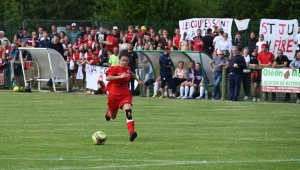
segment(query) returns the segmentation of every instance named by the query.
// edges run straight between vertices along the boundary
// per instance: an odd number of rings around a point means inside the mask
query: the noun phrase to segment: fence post
[[[221,97],[222,95],[221,99],[224,100],[227,98],[227,93],[228,95],[227,91],[228,87],[227,89],[228,83],[228,77],[227,72],[225,67],[223,67],[222,70],[222,93]]]

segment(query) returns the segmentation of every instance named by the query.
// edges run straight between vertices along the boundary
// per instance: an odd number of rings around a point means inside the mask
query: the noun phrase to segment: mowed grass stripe
[[[123,112],[119,111],[117,119],[107,122],[104,118],[107,96],[100,96],[69,94],[39,93],[14,93],[1,91],[0,96],[4,98],[0,118],[0,154],[0,169],[26,169],[35,168],[39,169],[64,168],[82,168],[89,169],[102,167],[106,169],[127,169],[129,165],[134,165],[133,169],[261,169],[290,169],[294,166],[299,166],[299,162],[258,162],[262,160],[285,160],[296,159],[300,157],[298,152],[299,148],[299,105],[282,103],[269,103],[184,100],[158,99],[134,97],[133,116],[138,134],[137,140],[132,143],[129,142],[129,137],[126,127],[126,119]],[[204,159],[208,162],[249,160],[255,162],[237,162],[233,165],[215,164],[182,164],[156,165],[155,160],[161,160],[163,164],[170,160],[179,161],[193,161],[200,162]],[[92,144],[92,134],[99,130],[104,131],[109,138],[104,146],[96,146]],[[94,159],[100,159],[107,160],[95,163]],[[133,161],[123,164],[121,159]],[[17,158],[12,160],[5,158]],[[145,163],[137,160],[145,160]],[[33,160],[24,159],[29,158]]]

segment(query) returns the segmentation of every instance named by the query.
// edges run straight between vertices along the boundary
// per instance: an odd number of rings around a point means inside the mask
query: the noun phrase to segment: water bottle
[[[164,96],[167,97],[168,97],[168,91],[167,93],[168,89],[165,88]]]
[[[146,97],[150,97],[150,92],[149,87],[147,87],[146,92]]]
[[[205,98],[207,101],[208,97],[208,92],[209,91],[205,90]]]

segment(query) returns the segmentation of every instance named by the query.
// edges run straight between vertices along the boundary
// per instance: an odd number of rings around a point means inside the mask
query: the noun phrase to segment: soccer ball
[[[13,89],[14,92],[19,92],[19,87],[17,86],[16,85]]]
[[[105,133],[102,131],[99,131],[95,132],[92,136],[93,141],[95,145],[104,145],[106,141],[107,137]]]

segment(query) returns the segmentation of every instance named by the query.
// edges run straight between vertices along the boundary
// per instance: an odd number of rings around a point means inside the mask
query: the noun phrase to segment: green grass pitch
[[[0,111],[0,170],[9,169],[37,170],[41,169],[58,170],[131,169],[170,170],[181,169],[211,169],[215,170],[222,169],[226,170],[233,169],[300,169],[300,105],[283,103],[243,102],[185,100],[178,100],[138,97],[133,97],[133,117],[138,136],[133,143],[129,142],[129,135],[127,131],[125,114],[120,110],[116,119],[107,122],[104,117],[106,110],[106,96],[71,94],[37,93],[17,93],[5,91],[0,91],[1,100]],[[104,131],[108,137],[105,145],[94,145],[91,138],[93,133],[99,130]]]

